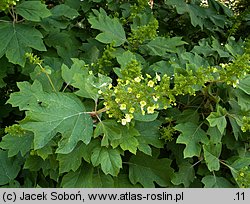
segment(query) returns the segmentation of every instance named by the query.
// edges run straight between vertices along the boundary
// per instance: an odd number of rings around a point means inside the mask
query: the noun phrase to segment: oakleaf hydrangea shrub
[[[32,187],[55,188],[60,187],[83,188],[130,187],[134,188],[177,187],[222,188],[229,187],[250,188],[250,52],[250,9],[248,1],[176,0],[155,1],[139,0],[93,0],[79,1],[75,0],[39,1],[28,0],[10,1],[0,2],[0,72],[1,108],[0,121],[1,135],[0,146],[1,174],[0,183],[1,187]]]

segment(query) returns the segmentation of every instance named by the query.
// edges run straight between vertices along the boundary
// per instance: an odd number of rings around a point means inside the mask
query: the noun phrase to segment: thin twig
[[[16,14],[14,10],[14,9],[13,5],[11,8],[13,20],[15,20],[12,22],[16,23],[17,21]]]
[[[191,166],[193,167],[196,166],[196,165],[202,161],[203,161],[203,158],[200,159],[195,163]]]
[[[11,21],[4,20],[0,20],[0,22],[11,23]]]
[[[66,88],[70,85],[70,82],[68,82],[62,91],[63,92],[65,92]]]
[[[55,86],[54,85],[49,75],[46,71],[44,67],[43,69],[43,67],[40,63],[38,64],[41,69],[44,74],[45,72],[45,74],[47,77],[51,85],[54,92],[56,92]]]

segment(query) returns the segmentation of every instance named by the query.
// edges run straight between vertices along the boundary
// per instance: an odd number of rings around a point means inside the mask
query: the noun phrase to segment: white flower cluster
[[[208,7],[209,5],[208,4],[208,0],[201,0],[200,6],[203,7]]]
[[[239,0],[220,0],[220,2],[224,4],[230,8],[230,9],[234,10],[239,2]]]
[[[231,9],[234,10],[237,5],[239,2],[239,0],[217,0],[222,3]],[[201,0],[200,5],[202,7],[207,7],[209,6],[208,1],[209,0]]]

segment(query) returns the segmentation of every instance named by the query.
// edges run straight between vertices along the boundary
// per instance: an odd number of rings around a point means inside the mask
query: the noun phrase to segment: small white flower
[[[154,85],[154,81],[151,80],[147,82],[149,83],[147,84],[149,87],[153,87]]]
[[[236,88],[239,83],[240,83],[238,78],[234,83],[233,81],[233,87]]]
[[[226,64],[222,63],[220,64],[222,68],[225,68],[226,66]]]
[[[154,112],[154,107],[149,107],[151,106],[147,107],[147,110],[148,114],[153,114]]]
[[[155,96],[153,96],[153,99],[156,103],[158,101],[159,97]]]
[[[129,92],[127,93],[132,93],[132,88],[130,87],[128,87],[127,91]]]
[[[120,110],[126,110],[126,104],[121,104],[120,106]]]
[[[141,78],[139,77],[137,77],[133,79],[135,80],[135,81],[139,83],[141,80]]]
[[[118,103],[120,102],[120,99],[119,98],[115,98],[115,102]]]
[[[125,114],[126,123],[127,121],[128,123],[131,122],[132,118],[133,120],[133,115],[131,114]]]
[[[147,104],[145,101],[141,101],[140,104],[142,108]]]
[[[219,70],[217,68],[213,68],[212,71],[214,73],[215,73]]]
[[[159,108],[159,104],[155,104],[153,107],[156,109],[158,109]]]
[[[131,107],[129,110],[130,113],[134,113],[135,109],[136,108]]]
[[[121,123],[123,124],[121,125],[126,125],[127,121],[126,119],[122,119]]]
[[[157,81],[161,81],[161,79],[160,74],[159,76],[156,72],[156,77]]]
[[[145,112],[142,108],[141,111],[142,115],[145,115]]]

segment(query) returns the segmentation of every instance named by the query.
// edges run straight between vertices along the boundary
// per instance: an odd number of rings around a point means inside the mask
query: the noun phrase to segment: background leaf
[[[187,123],[178,124],[176,127],[175,125],[175,129],[181,132],[182,132],[178,137],[176,141],[176,143],[186,144],[186,148],[184,150],[184,158],[196,156],[200,156],[201,151],[201,147],[200,143],[204,143],[204,144],[208,143],[209,140],[208,139],[205,132],[199,126],[195,124],[190,122],[185,122]]]
[[[77,146],[68,154],[59,154],[57,155],[57,159],[59,162],[59,173],[62,173],[71,171],[71,170],[75,172],[81,165],[82,163],[82,159],[85,152],[86,146],[85,144],[81,144]]]
[[[91,28],[97,29],[103,32],[96,36],[96,39],[101,42],[104,43],[108,44],[109,43],[114,43],[114,46],[119,46],[126,42],[126,37],[125,32],[122,25],[117,18],[110,18],[103,9],[102,10],[101,8],[99,13],[96,9],[95,11],[95,15],[97,16],[93,16],[88,19],[90,24],[91,24]]]
[[[154,181],[155,182],[162,187],[166,187],[171,186],[170,183],[171,178],[173,174],[173,170],[170,166],[171,164],[171,160],[166,158],[158,159],[151,157],[141,153],[137,153],[137,155],[136,156],[132,156],[130,160],[129,161],[129,176],[130,180],[134,185],[138,182],[143,185],[143,187],[147,188],[151,188],[155,187]]]
[[[177,47],[182,45],[186,44],[185,42],[181,40],[181,37],[166,38],[162,37],[157,37],[145,45],[141,46],[142,49],[146,49],[152,55],[160,56],[164,56],[166,53],[167,52],[176,53],[178,49]]]
[[[12,157],[16,155],[20,152],[22,156],[26,156],[24,155],[32,148],[33,140],[33,135],[29,132],[24,135],[18,136],[14,136],[10,134],[5,135],[2,139],[0,146],[3,149],[8,150],[8,157]]]
[[[139,144],[138,149],[144,153],[148,155],[152,155],[151,145],[157,148],[162,148],[164,144],[163,141],[164,140],[159,140],[160,136],[159,128],[161,124],[161,122],[157,120],[150,122],[136,122],[135,127],[139,132],[141,134],[135,138],[139,141]]]
[[[69,69],[67,65],[63,64],[61,68],[62,72],[62,77],[67,84],[68,85],[70,85],[75,82],[74,80],[74,76],[77,74],[88,74],[86,69],[84,69],[85,62],[81,60],[77,59],[72,59],[73,63],[73,64],[70,69]]]
[[[111,143],[113,140],[120,139],[122,136],[122,126],[119,124],[114,120],[103,120],[105,121],[101,121],[98,123],[94,132],[94,137],[98,137],[100,135],[104,136],[102,138],[101,145],[104,146],[108,146],[110,141]]]
[[[85,113],[85,108],[79,99],[74,96],[70,94],[58,93],[47,93],[42,91],[38,89],[34,89],[32,93],[25,92],[28,89],[32,89],[32,87],[29,83],[25,82],[20,82],[18,85],[20,89],[20,92],[14,93],[11,96],[8,102],[15,106],[22,106],[19,108],[23,109],[28,110],[27,115],[27,120],[21,125],[25,129],[34,132],[34,148],[39,149],[45,146],[57,133],[61,133],[62,137],[58,144],[57,152],[63,154],[70,153],[75,147],[79,141],[83,141],[86,145],[90,142],[92,135],[93,130],[91,117]],[[40,87],[38,82],[32,86],[35,87]],[[27,102],[25,105],[24,101]]]
[[[97,92],[102,89],[103,89],[109,85],[112,82],[110,78],[104,75],[100,74],[98,74],[98,77],[96,77],[92,74],[85,75],[81,74],[77,74],[73,76],[74,83],[71,85],[73,86],[79,89],[79,90],[75,92],[78,95],[82,97],[89,98],[90,98],[96,101],[100,96],[101,95]]]
[[[114,176],[118,175],[120,168],[122,168],[122,160],[120,154],[121,152],[117,149],[110,148],[104,147],[97,147],[93,149],[93,153],[91,157],[91,161],[93,165],[94,166],[98,166],[100,163],[101,167],[101,168],[105,174],[110,174]]]
[[[209,170],[212,171],[218,171],[220,168],[220,164],[219,157],[221,153],[222,145],[221,143],[213,144],[214,143],[210,143],[206,145],[203,145],[204,155],[205,160]]]
[[[136,137],[140,135],[138,131],[135,128],[131,127],[130,128],[124,127],[120,127],[121,133],[122,133],[121,138],[116,139],[111,142],[112,147],[115,148],[119,145],[120,145],[121,149],[125,151],[127,150],[134,154],[136,154],[138,146],[139,146],[139,143]]]
[[[10,62],[14,64],[19,64],[20,66],[24,66],[25,62],[25,53],[31,51],[31,48],[33,48],[40,51],[46,51],[46,48],[42,40],[43,37],[40,31],[31,26],[22,24],[15,24],[2,22],[0,25],[0,41],[2,42],[0,45],[0,57],[1,57],[5,54],[9,61]]]
[[[247,94],[250,95],[250,84],[249,86],[250,82],[250,77],[248,76],[245,77],[245,78],[241,80],[238,86],[239,86],[239,88]]]
[[[185,188],[189,187],[192,182],[194,181],[195,177],[195,173],[193,165],[192,165],[188,162],[184,162],[179,165],[179,170],[176,174],[175,172],[174,175],[171,181],[173,184],[178,185],[183,184]]]
[[[26,1],[19,4],[16,6],[16,10],[17,14],[21,15],[24,18],[31,21],[39,22],[43,18],[49,17],[51,14],[51,12],[47,9],[45,4],[44,4],[39,1]]]
[[[212,127],[218,126],[217,127],[219,130],[221,134],[223,134],[226,127],[227,123],[225,116],[222,112],[222,110],[218,110],[217,112],[212,112],[207,118],[207,119]]]
[[[232,184],[223,177],[219,177],[210,175],[205,176],[202,180],[202,184],[203,182],[205,186],[203,187],[208,188],[231,188],[232,186]]]
[[[85,164],[85,165],[81,167],[76,171],[71,171],[69,172],[63,177],[62,182],[61,184],[63,188],[89,188],[93,187],[93,167],[87,164]]]
[[[15,179],[20,170],[21,166],[19,165],[19,161],[15,158],[8,158],[8,154],[6,151],[0,150],[0,185],[2,185],[6,184]]]

